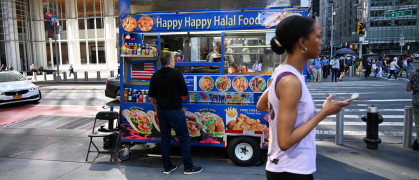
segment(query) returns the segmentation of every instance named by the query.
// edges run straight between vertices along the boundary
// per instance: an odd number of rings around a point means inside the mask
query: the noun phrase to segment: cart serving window
[[[154,107],[147,99],[147,92],[151,75],[161,67],[159,57],[161,53],[170,52],[174,55],[177,69],[183,73],[188,89],[188,96],[183,105],[192,145],[207,146],[227,147],[231,160],[238,165],[250,165],[259,160],[261,149],[267,149],[268,141],[268,117],[267,113],[256,111],[256,102],[261,95],[270,85],[270,75],[275,67],[279,64],[282,57],[271,52],[269,42],[273,35],[275,26],[284,18],[293,14],[307,16],[307,11],[303,9],[295,9],[287,7],[268,9],[263,8],[220,10],[121,14],[120,19],[120,30],[121,76],[121,115],[122,130],[121,139],[122,143],[159,143],[160,139],[159,122]],[[127,149],[120,154],[120,159],[126,159],[130,147],[126,145]],[[247,154],[239,148],[252,149],[252,154]]]

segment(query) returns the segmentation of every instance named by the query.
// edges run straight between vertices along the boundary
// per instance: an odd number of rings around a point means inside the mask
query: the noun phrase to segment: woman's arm
[[[261,94],[260,98],[257,103],[256,108],[259,111],[265,112],[269,112],[268,101],[268,97],[269,89],[266,89],[262,95]]]
[[[305,123],[298,127],[294,129],[296,121],[298,112],[298,104],[301,94],[301,86],[300,82],[296,76],[287,76],[282,78],[279,82],[276,87],[276,93],[279,98],[281,103],[279,105],[278,110],[278,114],[282,114],[277,118],[277,134],[278,144],[281,150],[285,151],[291,147],[302,139],[312,130],[317,126],[317,124],[331,114],[335,114],[341,110],[341,109],[349,104],[348,102],[338,101],[332,101],[334,94],[328,97],[323,105],[323,109],[312,118]],[[297,88],[300,91],[296,91]]]

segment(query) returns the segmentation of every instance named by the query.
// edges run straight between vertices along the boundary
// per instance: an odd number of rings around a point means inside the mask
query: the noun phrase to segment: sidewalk
[[[97,73],[95,72],[88,72],[88,78],[86,81],[84,72],[78,72],[77,77],[77,79],[74,79],[74,75],[70,75],[72,76],[70,78],[68,74],[66,74],[66,80],[63,75],[64,74],[60,74],[61,78],[61,81],[55,81],[53,75],[54,74],[47,74],[45,80],[44,75],[37,75],[36,78],[32,76],[28,76],[28,77],[32,77],[32,82],[36,84],[105,84],[107,79],[112,77],[111,76],[110,72],[101,72],[100,76],[100,80],[97,79]],[[114,77],[116,77],[117,73],[114,73]]]
[[[88,146],[87,130],[53,129],[0,127],[0,169],[1,179],[136,179],[189,179],[193,180],[200,179],[266,179],[264,166],[240,167],[236,166],[226,157],[224,149],[207,147],[192,147],[194,163],[204,167],[204,171],[200,174],[187,176],[182,174],[183,166],[170,175],[164,175],[162,171],[161,158],[157,150],[153,149],[149,150],[143,145],[135,145],[131,150],[131,160],[120,162],[109,162],[109,155],[100,155],[93,164],[85,162],[85,158]],[[378,150],[370,150],[365,148],[365,142],[358,141],[344,141],[344,145],[340,146],[330,141],[316,141],[317,147],[317,171],[314,175],[315,179],[352,179],[356,180],[363,179],[373,180],[384,179],[419,179],[419,152],[407,148],[403,148],[402,144],[381,143]],[[174,146],[174,155],[173,162],[178,165],[182,164],[178,147]],[[97,154],[91,153],[89,160],[91,161]],[[101,146],[100,140],[97,145]]]

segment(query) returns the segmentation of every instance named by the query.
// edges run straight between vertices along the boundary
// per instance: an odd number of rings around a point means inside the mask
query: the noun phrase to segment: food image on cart
[[[125,18],[124,19],[122,22],[122,26],[124,30],[128,32],[132,32],[136,29],[137,25],[137,20],[133,17],[129,16]]]
[[[222,138],[224,133],[225,127],[224,123],[222,118],[221,118],[216,114],[209,112],[200,112],[195,113],[198,114],[202,124],[204,132],[208,135],[212,137]]]
[[[150,31],[152,29],[153,25],[153,19],[151,17],[147,16],[142,16],[138,21],[138,25],[140,30],[144,32]]]
[[[203,76],[199,81],[199,87],[204,91],[211,91],[214,87],[214,81],[212,77],[210,76]]]
[[[257,76],[253,77],[250,81],[250,85],[249,85],[251,90],[254,92],[261,92],[265,89],[266,85],[266,81],[261,77],[260,76]]]
[[[226,76],[219,76],[216,80],[216,84],[215,82],[216,87],[218,90],[223,92],[228,91],[231,87],[231,82],[230,78],[229,78]]]
[[[157,115],[157,112],[155,111],[150,110],[148,111],[147,112],[147,116],[148,114],[154,126],[158,132],[162,132],[160,130],[159,123]]]
[[[261,123],[259,119],[253,119],[243,114],[239,114],[236,118],[236,120],[232,120],[228,122],[227,123],[227,129],[230,130],[239,130],[258,131],[262,131],[266,129],[267,127],[266,125]]]
[[[153,127],[151,118],[143,111],[136,109],[129,109],[131,110],[124,109],[122,113],[125,118],[126,118],[128,122],[134,130],[141,134],[147,135],[151,135],[152,133]]]
[[[187,125],[188,127],[189,135],[192,137],[197,137],[201,136],[200,130],[202,129],[202,126],[198,117],[196,114],[188,111],[185,112],[185,113]]]
[[[238,77],[234,78],[233,83],[233,89],[239,92],[242,92],[247,90],[248,86],[248,81],[245,77],[241,76],[236,76]]]
[[[275,26],[279,24],[281,20],[282,20],[286,17],[290,15],[290,12],[284,11],[286,12],[278,12],[271,15],[265,19],[264,24],[266,28],[270,28]]]
[[[201,135],[200,131],[202,128],[202,126],[199,117],[198,119],[198,115],[189,111],[186,111],[185,113],[187,126],[188,128],[189,135],[192,137],[200,137]],[[171,129],[171,134],[172,136],[176,136],[176,133],[172,127]]]

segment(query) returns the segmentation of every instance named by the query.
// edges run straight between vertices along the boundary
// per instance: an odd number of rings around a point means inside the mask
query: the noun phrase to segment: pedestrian
[[[120,74],[120,66],[118,66],[117,75],[118,77]]]
[[[396,59],[397,60],[396,56],[390,64],[390,73],[388,77],[388,81],[389,80],[391,79],[391,75],[395,75],[394,76],[397,81],[398,78],[396,72],[396,67],[400,67],[397,65]]]
[[[375,80],[377,77],[378,74],[378,77],[382,78],[382,74],[383,70],[382,69],[382,64],[381,66],[380,61],[377,60],[376,63],[376,67],[377,67],[375,76],[374,77]]]
[[[325,80],[328,76],[329,65],[330,63],[326,56],[325,55],[322,61],[322,67],[323,77]]]
[[[376,60],[375,57],[372,61],[372,66],[371,70],[372,68],[372,72],[374,75],[374,79],[376,79],[376,76],[378,72],[376,72],[377,68]]]
[[[409,81],[408,82],[406,88],[407,91],[412,91],[413,89],[412,98],[412,104],[414,117],[415,121],[415,125],[417,134],[415,140],[412,145],[412,149],[417,150],[419,150],[419,146],[418,142],[419,138],[418,136],[419,128],[419,69],[414,69],[408,78]]]
[[[365,78],[369,78],[370,74],[371,74],[372,62],[370,57],[368,57],[365,63]]]
[[[406,74],[406,78],[408,78],[408,62],[407,58],[404,58],[401,64],[402,66],[400,67],[400,71],[398,75],[401,77],[402,77],[404,71]]]
[[[322,63],[320,59],[321,58],[317,58],[313,60],[312,65],[314,65],[314,83],[318,82],[321,83],[321,82],[322,76],[321,78],[322,72],[321,74],[322,68]]]
[[[74,65],[70,64],[69,71],[69,76],[70,78],[72,73],[74,77],[74,73],[73,66]]]
[[[43,73],[44,69],[42,65],[40,65],[39,69],[40,73]]]
[[[332,71],[331,82],[338,82],[338,78],[339,66],[340,66],[339,61],[335,56],[331,61],[330,64],[332,67]]]
[[[30,69],[32,73],[36,71],[36,67],[33,63],[30,67]]]
[[[341,59],[339,62],[339,70],[340,72],[339,81],[344,81],[342,79],[345,74],[345,65],[346,67],[344,60],[345,59]]]
[[[311,65],[309,66],[310,70],[310,80],[313,80],[314,82],[314,65]]]
[[[9,65],[8,70],[12,71],[13,70],[14,70],[13,66],[11,65]]]
[[[328,116],[337,113],[350,102],[336,101],[332,100],[335,95],[330,95],[323,104],[323,109],[316,114],[315,105],[304,81],[304,77],[301,73],[308,60],[317,58],[321,51],[321,30],[319,25],[312,19],[300,16],[288,16],[281,21],[276,28],[275,35],[271,41],[271,49],[277,54],[283,54],[286,50],[287,54],[285,61],[276,68],[272,76],[273,80],[273,84],[263,93],[257,104],[257,110],[265,112],[269,112],[270,116],[268,157],[266,167],[266,175],[268,180],[275,179],[314,179],[313,174],[316,170],[316,155],[315,136],[316,132],[315,127],[324,119]]]
[[[7,68],[3,63],[0,69],[0,71],[5,71]]]
[[[164,169],[163,174],[169,174],[178,168],[170,161],[170,152],[171,130],[173,128],[179,140],[184,167],[184,174],[192,174],[199,173],[204,169],[201,167],[195,167],[192,162],[189,142],[190,138],[186,121],[185,113],[182,109],[182,100],[186,99],[188,94],[188,90],[182,73],[174,69],[175,63],[173,55],[169,52],[162,54],[160,59],[163,67],[154,74],[151,79],[149,89],[149,100],[157,109],[157,116],[159,120],[161,135],[161,148],[162,160]]]

